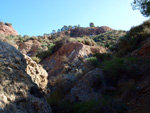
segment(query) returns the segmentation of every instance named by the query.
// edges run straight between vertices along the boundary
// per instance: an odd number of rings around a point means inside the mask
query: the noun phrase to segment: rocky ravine
[[[59,91],[64,98],[70,101],[80,101],[84,100],[94,98],[92,97],[98,98],[101,92],[102,91],[96,92],[94,92],[95,85],[93,88],[94,81],[95,82],[96,82],[100,80],[96,78],[102,78],[100,81],[102,80],[103,82],[103,75],[102,70],[98,69],[94,69],[86,60],[86,58],[90,57],[95,53],[106,53],[107,51],[108,50],[102,47],[92,46],[85,45],[81,43],[77,42],[71,42],[63,46],[51,56],[46,58],[42,63],[42,64],[46,70],[47,70],[49,75],[48,78],[49,82],[48,84],[52,92],[56,90],[60,90]],[[78,97],[78,100],[76,100],[76,97]],[[85,95],[85,99],[84,98]]]
[[[41,92],[36,84],[32,82],[31,77],[27,74],[25,70],[26,70],[27,64],[25,59],[23,55],[17,50],[12,46],[11,46],[6,43],[0,41],[0,85],[0,113],[51,113],[51,108],[48,104],[44,98],[44,94]]]

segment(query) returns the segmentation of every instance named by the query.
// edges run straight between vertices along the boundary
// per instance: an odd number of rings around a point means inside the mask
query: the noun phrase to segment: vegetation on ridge
[[[118,41],[119,37],[123,36],[127,33],[124,31],[118,30],[114,30],[112,31],[108,31],[104,33],[98,34],[100,35],[95,35],[91,37],[98,45],[108,48],[113,51],[114,49],[115,51],[116,44]]]

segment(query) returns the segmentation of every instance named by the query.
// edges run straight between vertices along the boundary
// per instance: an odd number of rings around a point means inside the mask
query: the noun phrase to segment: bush
[[[37,57],[32,57],[32,61],[33,59],[36,63],[40,63],[41,59]]]
[[[96,44],[93,39],[91,39],[88,37],[79,37],[75,38],[71,41],[76,41],[84,44],[87,45],[93,46],[96,45]]]
[[[123,36],[127,33],[124,31],[119,31],[115,30],[113,31],[108,31],[104,33],[102,33],[98,35],[94,35],[92,38],[97,44],[101,46],[106,47],[113,51],[116,49],[115,47],[118,41],[119,37]]]
[[[11,23],[5,23],[5,25],[9,26],[13,26],[12,25]]]
[[[17,38],[18,40],[19,34],[18,36],[10,35],[5,36],[7,35],[0,35],[1,39],[0,40],[14,46],[16,43]]]
[[[109,53],[97,53],[93,55],[99,60],[102,61],[106,61],[107,59],[107,61],[112,59],[113,57],[113,55]]]
[[[125,113],[127,112],[127,108],[125,104],[124,104],[119,101],[114,100],[111,96],[109,96],[106,94],[100,98],[96,100],[92,99],[94,100],[90,100],[79,102],[72,102],[72,103],[66,100],[62,100],[63,98],[61,94],[58,90],[54,91],[50,96],[50,97],[47,98],[47,102],[52,106],[53,110],[54,113],[105,113],[109,111],[109,112],[112,111],[116,111],[118,113]],[[108,110],[104,108],[107,108],[105,107],[109,108]]]
[[[95,27],[94,23],[92,22],[88,25],[91,27]]]
[[[53,112],[58,113],[103,113],[116,111],[118,113],[126,113],[127,111],[127,107],[122,103],[118,101],[116,101],[109,96],[103,96],[102,98],[95,100],[89,100],[76,103],[72,103],[68,101],[59,101],[57,105],[55,106],[53,106]],[[107,107],[109,109],[104,109]]]
[[[124,36],[119,38],[119,55],[125,55],[136,49],[137,49],[141,46],[141,42],[147,39],[148,37],[149,39],[150,33],[150,21],[145,21],[144,23],[138,26],[134,27],[132,27],[128,33]]]
[[[56,105],[54,106],[58,105],[62,98],[62,97],[59,91],[57,90],[53,92],[52,92],[50,96],[48,97],[47,98],[47,102],[51,105]]]
[[[100,66],[105,72],[109,79],[110,77],[111,79],[114,83],[118,83],[116,81],[126,76],[127,74],[128,78],[136,77],[136,74],[140,73],[136,71],[138,71],[137,67],[138,69],[137,63],[136,65],[137,58],[132,57],[124,58],[114,57],[113,59],[109,60],[105,60],[102,62]]]
[[[99,106],[100,102],[95,100],[89,100],[84,102],[77,103],[73,105],[73,111],[74,111],[74,113],[88,113],[89,112],[89,113],[96,113],[97,112],[98,113],[98,109],[101,109],[97,107]],[[98,109],[96,109],[96,106]],[[96,111],[97,110],[97,111]]]
[[[38,49],[36,57],[40,58],[41,60],[53,54],[54,52],[54,50],[55,44],[51,43],[48,45],[48,50],[46,51],[42,51],[42,49]]]
[[[19,37],[19,40],[22,42],[26,41],[25,40],[25,38],[21,37]]]
[[[99,62],[97,58],[95,57],[90,57],[85,59],[90,62],[93,66],[98,67],[99,66]]]
[[[53,110],[54,113],[68,113],[72,112],[72,106],[73,104],[67,101],[62,101],[63,96],[62,95],[60,91],[58,90],[54,90],[56,91],[52,92],[50,96],[46,98],[47,102],[52,106]]]

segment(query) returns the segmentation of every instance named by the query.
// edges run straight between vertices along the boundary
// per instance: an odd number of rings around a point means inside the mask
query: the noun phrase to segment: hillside
[[[10,34],[4,35],[0,31],[0,52],[1,66],[0,70],[2,81],[2,89],[3,87],[2,98],[0,100],[0,108],[1,106],[0,112],[10,112],[10,109],[13,108],[13,112],[21,110],[33,113],[52,113],[115,113],[149,113],[150,111],[149,107],[150,103],[149,101],[150,97],[150,58],[150,21],[144,21],[141,25],[133,27],[128,31],[114,30],[108,27],[100,27],[78,28],[64,31],[42,36],[34,36],[30,37],[26,35],[23,37],[19,35]],[[5,31],[9,33],[9,28]],[[15,107],[19,104],[19,108]],[[8,44],[14,45],[12,47]]]
[[[104,33],[102,33],[98,35],[92,36],[92,38],[97,44],[101,46],[106,47],[113,51],[114,50],[115,50],[117,42],[118,44],[118,40],[122,35],[123,37],[126,33],[126,31],[116,30],[112,30],[114,31],[108,31]]]
[[[12,26],[13,25],[9,23],[5,23],[5,24],[2,22],[0,22],[0,34],[7,35],[19,35]]]
[[[108,31],[112,31],[113,29],[109,27],[105,26],[100,26],[102,27],[81,27],[73,28],[65,30],[59,32],[53,33],[50,35],[48,35],[44,36],[50,38],[48,39],[53,39],[54,38],[67,36],[72,37],[77,37],[88,36],[97,35],[101,33],[107,32]]]

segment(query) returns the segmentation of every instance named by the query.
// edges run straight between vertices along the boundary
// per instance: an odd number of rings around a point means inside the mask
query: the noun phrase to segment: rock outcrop
[[[48,80],[48,74],[43,67],[39,64],[38,64],[29,57],[30,56],[24,55],[25,58],[27,63],[26,71],[28,75],[29,74],[31,77],[32,81],[38,85],[38,87],[42,89],[43,90],[45,90],[47,86]]]
[[[30,56],[34,56],[36,53],[39,47],[40,49],[42,44],[38,41],[36,40],[26,40],[28,41],[19,43],[18,47],[20,52],[24,54],[28,54]]]
[[[27,66],[26,60],[22,54],[12,46],[11,46],[8,44],[0,41],[0,113],[51,113],[51,109],[50,107],[46,101],[43,96],[44,96],[41,92],[36,84],[32,82],[31,78],[30,77],[26,72],[25,70]]]
[[[141,44],[142,46],[138,49],[134,51],[133,51],[131,55],[134,56],[141,56],[146,58],[150,58],[150,38],[148,38],[148,39],[142,42]]]
[[[61,70],[62,71],[65,66],[63,65],[66,64],[71,63],[72,65],[75,64],[75,65],[86,58],[88,58],[88,57],[93,55],[95,53],[104,53],[108,51],[106,49],[102,47],[92,46],[85,45],[81,43],[77,42],[71,42],[63,46],[56,52],[51,56],[46,58],[42,63],[42,64],[46,70],[47,70],[49,75],[52,75],[52,73],[59,71],[59,74]]]
[[[101,98],[102,94],[101,96],[101,92],[105,90],[106,86],[105,80],[104,79],[104,75],[101,69],[97,68],[93,70],[92,70],[83,76],[70,91],[70,92],[66,97],[69,101],[74,102],[81,101],[85,101],[93,99],[97,99],[96,100],[100,98]]]
[[[0,34],[7,35],[19,35],[12,26],[13,25],[10,25],[0,24]]]
[[[70,36],[75,37],[86,36],[93,35],[97,35],[101,33],[104,33],[108,31],[112,31],[113,29],[106,26],[103,26],[99,27],[95,27],[81,28],[83,27],[76,29],[71,29],[70,32]]]
[[[88,36],[97,35],[101,33],[104,33],[108,31],[112,31],[113,29],[109,27],[105,26],[100,26],[102,27],[81,27],[73,29],[67,30],[69,31],[64,31],[52,34],[53,35],[47,35],[43,36],[44,39],[48,39],[47,38],[51,39],[52,37],[52,39],[58,37],[63,37],[68,36],[75,37]]]
[[[85,73],[89,72],[89,70],[93,69],[93,68],[90,63],[86,61],[86,58],[90,57],[95,53],[104,53],[108,51],[105,48],[101,47],[84,45],[84,44],[77,42],[71,42],[63,46],[51,56],[46,58],[42,63],[42,64],[47,71],[49,75],[48,78],[49,82],[48,85],[49,85],[52,92],[58,89],[62,96],[63,96],[67,95],[70,90],[76,83],[78,81],[85,75]],[[86,87],[87,84],[86,83],[83,87]],[[89,95],[93,95],[91,94],[88,95],[88,97],[90,97]],[[73,101],[75,100],[71,99],[69,99]],[[84,89],[84,88],[81,89],[81,90]],[[74,97],[69,97],[72,98]],[[89,76],[88,74],[87,76]],[[87,93],[86,91],[85,93]],[[93,78],[94,80],[94,77]],[[94,92],[93,93],[94,95]]]

